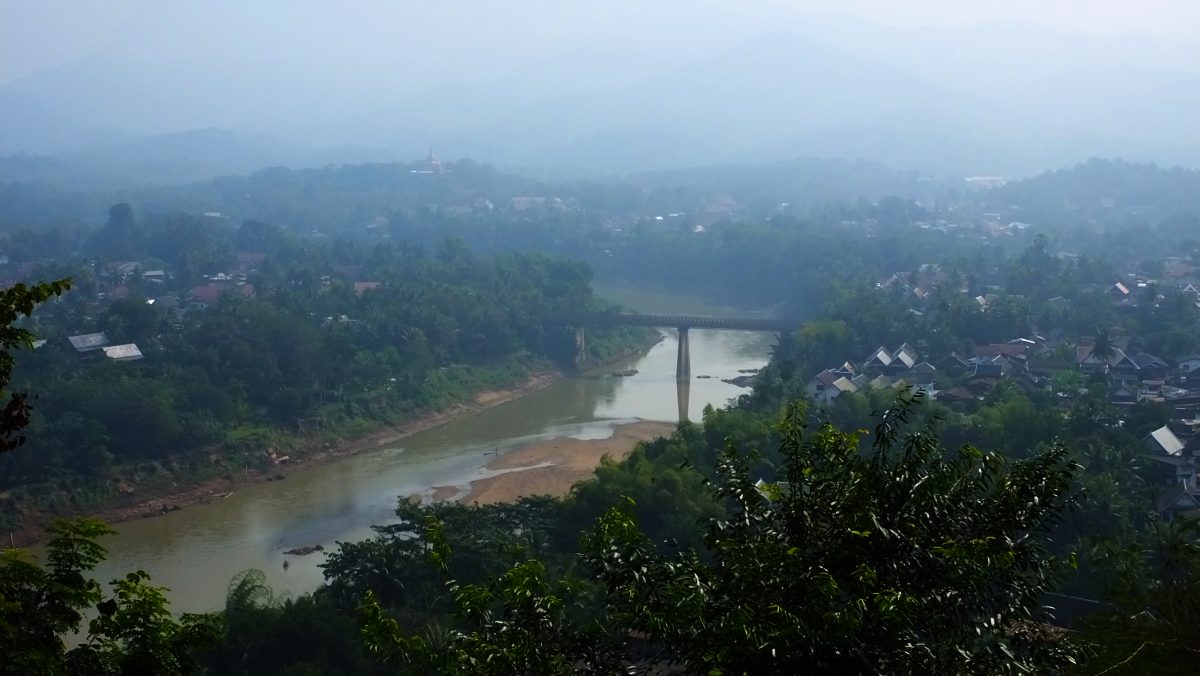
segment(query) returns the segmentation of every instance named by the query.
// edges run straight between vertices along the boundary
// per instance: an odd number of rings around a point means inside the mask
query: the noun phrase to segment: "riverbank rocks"
[[[324,550],[323,545],[317,545],[313,546],[309,546],[299,547],[284,551],[284,555],[303,556],[318,552],[323,552]]]
[[[750,388],[754,386],[757,380],[756,375],[745,375],[727,379],[723,379],[722,382],[744,388]]]

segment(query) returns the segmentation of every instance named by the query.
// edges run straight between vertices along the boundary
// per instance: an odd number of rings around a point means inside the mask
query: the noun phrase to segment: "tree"
[[[370,591],[359,610],[364,623],[363,636],[369,651],[408,674],[548,674],[616,674],[620,664],[612,637],[600,621],[571,620],[564,597],[572,591],[570,584],[552,583],[542,562],[534,559],[516,564],[490,585],[462,584],[449,576],[451,551],[437,519],[430,519],[425,528],[429,560],[446,578],[445,586],[454,602],[463,627],[407,637],[398,622],[384,611]]]
[[[1110,363],[1117,353],[1117,348],[1110,334],[1110,330],[1105,327],[1098,327],[1096,331],[1096,336],[1093,345],[1092,354],[1108,363]]]
[[[61,674],[84,675],[152,674],[189,674],[198,671],[198,654],[214,645],[220,633],[214,616],[185,614],[178,620],[172,618],[163,589],[152,586],[145,572],[137,571],[113,582],[113,596],[104,601],[100,584],[88,575],[104,558],[105,550],[95,540],[114,531],[96,519],[87,519],[71,522],[62,521],[49,529],[51,537],[47,544],[47,568],[36,564],[24,550],[11,549],[0,553],[0,653],[6,657],[0,664],[0,674]],[[63,635],[80,631],[85,611],[96,617],[89,624],[85,642],[67,651]]]
[[[6,393],[11,380],[15,362],[11,351],[18,348],[32,348],[34,336],[30,331],[15,325],[21,317],[29,317],[37,306],[53,296],[59,296],[70,288],[70,279],[61,279],[56,281],[28,286],[19,283],[0,293],[0,396]],[[25,437],[19,433],[29,424],[31,408],[26,393],[12,392],[0,414],[0,454],[11,451],[25,443]]]
[[[120,202],[111,206],[108,212],[108,219],[104,227],[94,236],[94,248],[96,252],[115,261],[129,261],[135,259],[140,245],[141,233],[129,203]]]
[[[827,424],[808,433],[802,407],[793,407],[781,425],[781,481],[757,487],[747,472],[750,457],[731,448],[720,461],[715,490],[728,506],[727,514],[709,522],[705,550],[663,555],[640,531],[628,507],[612,509],[585,539],[584,554],[607,589],[616,614],[634,630],[645,632],[688,668],[713,673],[1014,673],[1059,669],[1074,661],[1071,647],[1040,629],[1044,616],[1040,599],[1064,571],[1065,563],[1047,554],[1048,532],[1075,501],[1074,480],[1078,468],[1059,445],[1017,462],[967,446],[952,452],[942,448],[932,426],[901,434],[917,398],[903,398],[882,417],[869,450],[861,453],[859,433],[843,432]]]
[[[563,583],[536,558],[527,557],[485,583],[463,583],[449,572],[450,548],[435,517],[413,541],[442,572],[457,612],[450,626],[413,633],[413,624],[370,591],[360,609],[368,648],[404,673],[564,673],[581,669],[605,673],[616,664],[635,664],[648,671],[677,662],[688,673],[1019,673],[1061,670],[1074,661],[1074,647],[1044,627],[1043,596],[1070,566],[1048,552],[1049,532],[1076,499],[1076,466],[1058,445],[1016,462],[966,446],[952,453],[941,446],[932,424],[907,432],[918,396],[903,397],[883,416],[868,449],[861,449],[860,435],[826,425],[808,432],[802,405],[793,407],[780,425],[779,481],[757,485],[748,472],[754,458],[730,448],[720,457],[712,492],[726,510],[709,521],[703,549],[654,542],[640,530],[631,501],[604,514],[584,537],[582,559],[596,579],[587,585]],[[650,646],[631,647],[624,639],[644,635]],[[396,565],[369,566],[395,576]],[[570,607],[589,609],[573,616]]]

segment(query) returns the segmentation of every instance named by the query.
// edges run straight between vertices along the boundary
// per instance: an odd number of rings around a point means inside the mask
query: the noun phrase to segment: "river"
[[[290,474],[285,480],[238,487],[231,496],[156,517],[117,524],[119,534],[103,539],[110,555],[96,573],[103,583],[136,569],[146,570],[155,584],[166,586],[175,611],[198,612],[221,608],[228,582],[236,573],[253,567],[264,571],[273,589],[281,595],[297,595],[314,590],[321,582],[322,553],[301,557],[283,555],[288,548],[321,544],[329,551],[338,542],[370,537],[370,525],[392,522],[397,497],[429,493],[433,486],[462,486],[490,474],[484,467],[499,452],[537,440],[567,436],[584,439],[609,437],[615,425],[636,420],[676,421],[679,414],[675,376],[677,340],[674,331],[664,331],[664,339],[644,356],[591,373],[558,381],[533,394],[403,439],[391,445]],[[704,405],[720,405],[749,391],[720,381],[764,365],[776,337],[766,334],[691,329],[690,342],[693,375],[714,377],[692,379],[688,401],[689,418],[698,421]],[[711,305],[693,297],[603,287],[599,293],[644,313],[668,312],[718,314],[746,313]],[[624,378],[608,376],[614,369],[635,368],[638,374]]]

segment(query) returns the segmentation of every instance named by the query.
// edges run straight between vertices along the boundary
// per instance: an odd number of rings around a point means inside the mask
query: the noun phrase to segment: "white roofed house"
[[[816,397],[817,402],[822,404],[830,402],[843,394],[857,392],[859,388],[856,384],[846,377],[840,377]]]
[[[1156,498],[1156,506],[1159,517],[1167,521],[1172,521],[1182,516],[1192,518],[1200,516],[1200,487],[1197,480],[1197,464],[1200,454],[1188,450],[1185,445],[1168,426],[1164,425],[1145,436],[1143,442],[1149,453],[1149,457],[1160,470],[1166,484]]]
[[[910,369],[918,363],[919,359],[919,355],[915,349],[907,343],[904,343],[892,353],[892,361],[888,366],[889,370],[896,371],[904,371]]]
[[[845,376],[831,369],[828,369],[816,375],[806,386],[805,393],[809,398],[814,399],[818,397],[822,394],[840,378]]]
[[[81,353],[93,352],[109,345],[110,341],[105,332],[97,332],[99,333],[83,334],[68,337],[68,340],[74,349]]]
[[[105,357],[113,361],[133,361],[143,359],[144,356],[136,344],[131,343],[119,345],[102,347]]]
[[[848,360],[838,367],[830,370],[835,373],[849,377],[853,377],[856,373],[856,369]]]
[[[1172,432],[1168,426],[1165,425],[1149,433],[1142,441],[1150,452],[1161,455],[1176,456],[1180,456],[1183,452],[1185,446],[1181,440]]]
[[[877,350],[870,355],[864,362],[863,369],[873,368],[887,368],[893,362],[893,356],[881,345]]]

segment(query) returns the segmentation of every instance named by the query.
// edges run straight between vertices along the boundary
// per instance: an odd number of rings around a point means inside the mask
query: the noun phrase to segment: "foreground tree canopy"
[[[458,627],[433,646],[427,636],[406,636],[371,595],[363,607],[369,646],[410,673],[515,673],[522,664],[538,664],[542,672],[609,671],[618,663],[658,668],[672,662],[689,673],[1019,673],[1062,670],[1075,661],[1071,647],[1043,624],[1050,618],[1041,602],[1069,563],[1048,552],[1049,534],[1076,499],[1075,465],[1059,445],[1016,462],[967,446],[952,452],[942,448],[933,426],[905,429],[915,399],[902,397],[881,419],[865,451],[860,432],[845,432],[827,424],[808,431],[802,407],[792,409],[780,425],[779,482],[756,484],[750,473],[751,456],[730,447],[718,460],[713,491],[726,510],[709,521],[703,547],[670,551],[640,532],[630,504],[610,510],[583,539],[583,558],[600,588],[582,591],[574,582],[552,580],[537,560],[524,560],[487,585],[470,585],[448,578],[447,589],[458,604]],[[431,562],[445,571],[450,552],[435,520],[426,532]],[[594,604],[596,591],[604,601],[604,609],[578,625],[564,606]],[[594,626],[597,617],[609,624],[605,631]]]
[[[138,570],[112,582],[111,596],[89,575],[106,555],[96,539],[113,531],[98,520],[85,519],[74,522],[60,522],[49,528],[44,567],[23,550],[9,549],[0,552],[0,674],[42,675],[188,674],[197,671],[201,655],[216,644],[219,624],[215,616],[186,614],[178,620],[171,615],[164,589],[151,585],[147,574]],[[14,324],[20,316],[29,317],[37,305],[70,288],[67,279],[31,287],[17,285],[0,293],[0,389],[7,386],[14,363],[13,348],[32,347],[32,334]],[[11,451],[24,442],[21,432],[29,422],[31,409],[24,393],[12,393],[0,424],[3,441],[0,451]],[[83,630],[85,614],[92,616],[78,645],[68,648],[64,639]]]

